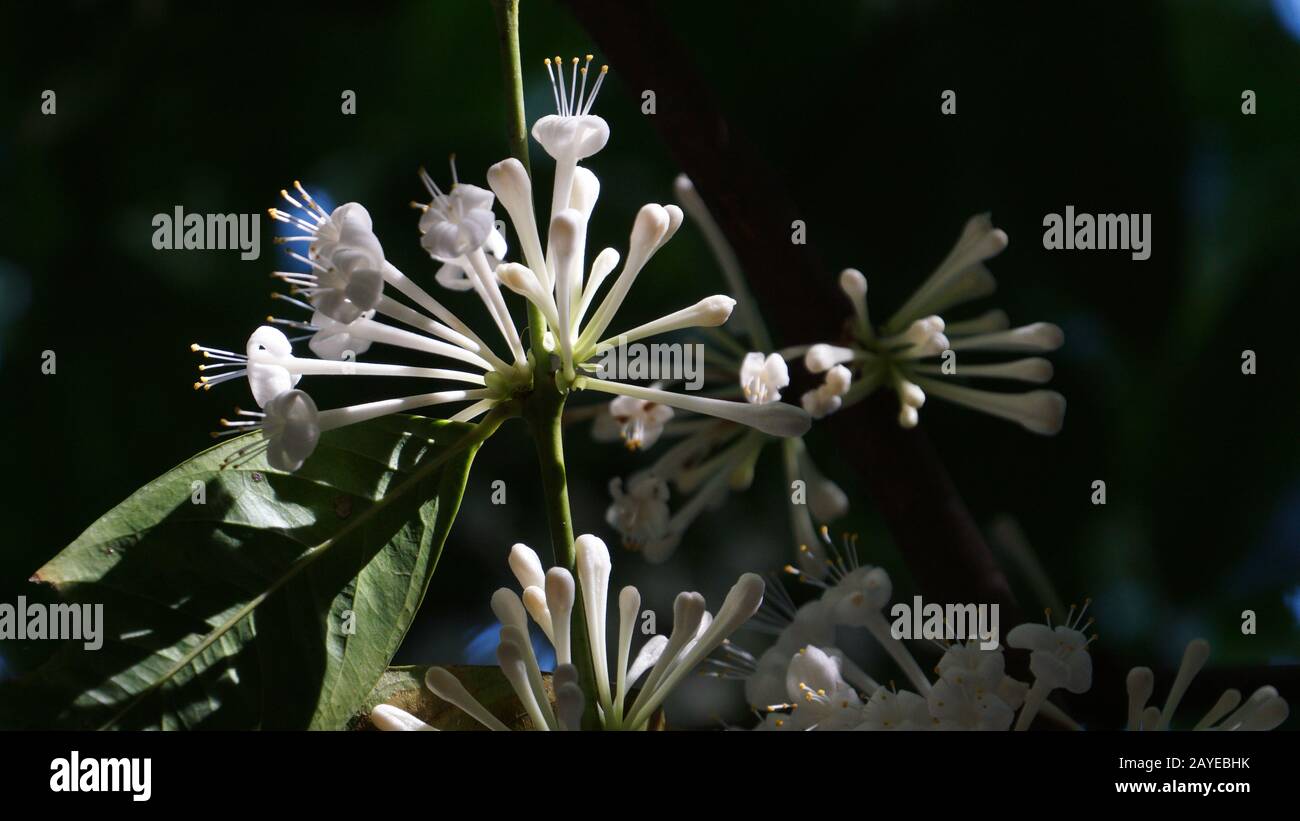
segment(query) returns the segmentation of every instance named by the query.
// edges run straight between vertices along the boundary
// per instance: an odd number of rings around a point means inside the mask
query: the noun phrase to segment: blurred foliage
[[[1054,320],[1067,330],[1054,385],[1071,400],[1064,433],[1051,440],[935,402],[922,417],[979,523],[1008,513],[1019,522],[1061,597],[1092,596],[1103,643],[1133,662],[1175,663],[1186,638],[1203,633],[1216,647],[1213,664],[1296,660],[1297,616],[1284,603],[1300,582],[1300,439],[1295,434],[1297,376],[1288,331],[1300,244],[1300,45],[1268,2],[1119,2],[1088,5],[1017,2],[672,2],[660,4],[731,118],[780,170],[770,190],[799,204],[831,275],[850,264],[866,272],[878,310],[898,303],[945,253],[967,215],[989,209],[1013,241],[992,267],[1002,286],[996,301],[1017,321]],[[261,319],[280,251],[264,241],[262,259],[242,263],[235,252],[154,252],[150,217],[182,203],[188,211],[261,212],[296,177],[336,200],[365,202],[388,254],[403,271],[433,281],[407,201],[424,196],[414,171],[455,153],[462,178],[474,181],[506,152],[496,39],[487,2],[381,2],[312,8],[253,3],[236,10],[157,0],[7,5],[0,18],[0,324],[0,394],[5,398],[0,601],[13,599],[31,571],[139,486],[201,449],[215,419],[244,397],[236,389],[193,395],[191,341],[236,346]],[[507,579],[506,548],[518,540],[548,551],[530,447],[520,425],[510,425],[480,453],[439,574],[398,662],[453,661],[491,619],[487,596]],[[741,570],[777,568],[789,557],[778,456],[768,452],[753,491],[704,516],[670,563],[650,570],[637,555],[618,554],[615,582],[640,584],[648,604],[665,615],[677,590],[698,589],[716,603]],[[623,87],[615,65],[599,107],[614,129],[610,146],[590,164],[605,182],[592,240],[621,248],[637,206],[670,199],[674,168],[639,108],[640,90]],[[1083,212],[1152,212],[1155,254],[1144,263],[1120,253],[1047,253],[1039,240],[1042,216],[1071,204]],[[721,289],[721,279],[698,234],[687,225],[639,280],[625,320],[637,323]],[[530,116],[552,105],[540,65],[543,55],[597,52],[560,3],[524,0],[522,27]],[[576,529],[614,538],[603,522],[607,480],[639,463],[615,447],[591,447],[573,430],[570,463]],[[855,508],[840,528],[862,532],[865,558],[904,573],[855,475],[890,466],[844,464],[827,434],[814,430],[809,443],[824,471],[848,489]],[[385,395],[391,385],[323,381],[313,391],[323,407]],[[730,711],[727,683],[702,685],[694,720]],[[1242,376],[1239,356],[1248,347],[1259,354],[1259,375]],[[1239,613],[1257,610],[1260,635],[1240,636]],[[957,90],[958,116],[939,116],[939,94]],[[57,90],[58,115],[40,115],[40,92]],[[492,480],[507,480],[508,505],[490,505]],[[1258,115],[1239,113],[1244,88],[1258,93]],[[1092,480],[1108,482],[1108,504],[1089,503]],[[56,351],[58,375],[40,375],[40,353]],[[357,116],[339,113],[343,89],[357,92]],[[824,324],[831,334],[848,306],[828,304]]]

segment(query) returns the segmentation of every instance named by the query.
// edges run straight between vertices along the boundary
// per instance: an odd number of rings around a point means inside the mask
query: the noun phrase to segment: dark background
[[[1102,645],[1122,662],[1174,666],[1189,637],[1210,638],[1213,667],[1295,664],[1300,656],[1300,445],[1292,327],[1300,240],[1300,7],[1295,0],[1074,3],[863,2],[663,2],[656,6],[729,119],[773,169],[769,195],[802,216],[825,264],[823,283],[790,274],[789,293],[825,287],[843,266],[866,273],[878,319],[899,303],[947,252],[967,216],[990,209],[1012,244],[991,266],[1013,322],[1055,321],[1067,332],[1053,385],[1070,400],[1064,432],[1052,440],[934,401],[921,420],[979,525],[1012,517],[1065,601],[1092,595]],[[435,265],[422,253],[409,200],[424,197],[414,171],[424,163],[442,180],[447,155],[456,151],[462,179],[481,184],[485,167],[505,156],[503,96],[492,15],[486,1],[207,7],[155,0],[131,3],[9,4],[0,24],[0,399],[3,403],[0,601],[13,601],[33,570],[136,488],[206,446],[214,421],[245,396],[239,388],[194,394],[192,342],[237,347],[269,308],[267,272],[281,266],[266,227],[259,261],[240,261],[237,252],[154,251],[150,218],[181,203],[188,212],[261,212],[297,177],[333,203],[357,199],[370,209],[390,260],[431,288]],[[531,449],[520,424],[509,426],[481,452],[439,571],[399,661],[455,661],[491,621],[488,593],[507,579],[505,552],[517,540],[547,551]],[[779,458],[766,453],[754,489],[700,520],[672,561],[651,571],[637,555],[617,553],[616,584],[635,580],[664,617],[677,590],[698,589],[716,604],[739,572],[780,567],[790,557]],[[670,202],[675,165],[614,64],[599,106],[614,136],[590,165],[604,183],[591,241],[623,249],[634,210],[647,200]],[[642,275],[622,317],[630,326],[724,288],[699,234],[688,224]],[[1122,252],[1043,251],[1041,219],[1072,204],[1081,212],[1151,212],[1154,253],[1143,263]],[[893,468],[844,458],[833,430],[815,428],[808,441],[823,470],[850,491],[854,511],[834,528],[861,532],[864,558],[894,571],[900,597],[913,589],[860,477]],[[522,43],[529,121],[552,109],[541,57],[601,52],[560,2],[523,0]],[[607,479],[639,464],[615,446],[596,446],[574,429],[568,443],[576,529],[617,541],[603,522]],[[732,684],[702,683],[682,717],[734,716]],[[382,385],[337,381],[312,385],[323,408],[384,395]],[[823,332],[785,345],[832,337],[848,306],[834,297],[806,325]],[[1011,564],[1006,567],[1027,612],[1042,606]],[[957,116],[939,116],[942,90],[957,91]],[[492,480],[506,479],[509,504],[490,505]],[[1258,613],[1259,635],[1240,635],[1242,610]],[[58,114],[40,114],[41,90],[57,91]],[[0,664],[19,669],[31,660],[0,646]],[[341,90],[357,92],[357,115],[340,114]],[[1241,115],[1242,89],[1258,94],[1258,114]],[[1240,373],[1242,350],[1257,352],[1258,375]],[[41,375],[41,351],[56,351],[58,374]],[[1107,505],[1090,504],[1093,480],[1107,481]],[[1093,689],[1123,690],[1122,680],[1096,680]],[[549,177],[549,163],[534,145],[534,163]],[[470,298],[447,301],[472,315]]]

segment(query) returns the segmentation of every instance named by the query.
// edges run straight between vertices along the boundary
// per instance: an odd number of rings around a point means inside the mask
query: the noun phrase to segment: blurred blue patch
[[[465,644],[463,663],[471,665],[497,666],[496,652],[501,626],[497,621],[490,625],[470,633]],[[541,638],[530,630],[530,637],[539,666],[543,670],[553,670],[555,666],[555,656],[553,648]]]
[[[1300,585],[1283,594],[1284,603],[1290,612],[1297,626],[1300,626]]]
[[[1295,39],[1300,40],[1300,0],[1273,0],[1273,8],[1281,24]]]
[[[1107,635],[1123,643],[1133,643],[1143,639],[1149,635],[1149,626],[1156,618],[1157,608],[1150,595],[1141,583],[1131,578],[1121,578],[1094,597],[1094,612],[1106,614]]]
[[[308,271],[311,267],[288,256],[289,251],[305,256],[307,245],[303,242],[289,242],[281,245],[283,256],[274,263],[284,267],[277,270],[300,271]],[[295,216],[302,217],[302,211],[312,211],[298,190],[286,188],[286,192],[304,207],[300,209],[280,197],[275,204],[276,208]],[[328,214],[334,210],[333,198],[328,192],[304,185],[314,201]],[[303,230],[290,223],[272,219],[274,235],[279,238],[303,235]]]
[[[1294,535],[1300,532],[1300,482],[1293,482],[1280,494],[1276,507],[1270,516],[1259,543],[1252,547],[1243,564],[1232,575],[1227,585],[1228,595],[1239,597],[1265,589],[1274,588],[1279,578],[1294,578],[1300,576],[1300,544]]]

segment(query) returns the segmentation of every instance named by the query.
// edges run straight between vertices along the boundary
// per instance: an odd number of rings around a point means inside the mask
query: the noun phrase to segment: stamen
[[[577,108],[576,103],[577,101],[575,95],[578,71],[579,58],[575,57],[572,60],[571,82],[569,95],[570,107],[568,113],[571,117]]]
[[[544,64],[551,82],[555,104],[558,113],[563,113],[558,89],[552,67],[552,62],[549,57],[544,59]]]
[[[306,331],[316,332],[320,329],[309,323],[299,321],[280,318],[268,315],[266,318],[269,323]]]
[[[304,188],[298,180],[294,180],[294,187],[307,202],[310,207],[323,217],[328,217],[325,211],[321,208]]]
[[[581,112],[586,90],[588,73],[588,68],[593,59],[593,55],[587,54],[585,57],[585,63],[581,69],[582,81],[578,99],[578,110]]]
[[[419,177],[433,199],[433,203],[441,205],[445,200],[445,195],[422,165],[418,170]]]
[[[588,98],[585,105],[580,114],[584,116],[588,114],[593,106],[608,71],[608,65],[602,65],[599,75],[593,87],[591,94]]]
[[[559,76],[558,88],[560,97],[560,104],[559,113],[563,116],[569,116],[568,101],[565,92],[562,69],[563,65],[561,57],[557,55],[555,61],[556,72]]]
[[[315,312],[315,308],[308,303],[278,292],[272,292],[271,299],[278,299],[287,302],[310,312]],[[319,330],[312,325],[311,330]]]
[[[190,347],[191,351],[196,352],[202,352],[216,356],[229,357],[241,361],[246,360],[246,356],[228,351],[202,346],[197,343],[193,343]]]

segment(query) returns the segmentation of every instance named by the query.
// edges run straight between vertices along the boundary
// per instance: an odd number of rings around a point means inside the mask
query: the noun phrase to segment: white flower
[[[1129,699],[1127,729],[1131,731],[1169,730],[1177,708],[1192,682],[1208,660],[1211,645],[1204,639],[1198,638],[1189,642],[1163,708],[1146,705],[1154,689],[1154,676],[1149,667],[1135,667],[1129,672],[1126,682]],[[1289,705],[1272,686],[1259,687],[1243,705],[1241,692],[1235,689],[1227,689],[1214,705],[1194,726],[1193,730],[1272,730],[1284,723],[1289,715]]]
[[[785,674],[784,694],[789,700],[788,713],[772,712],[760,729],[807,731],[805,730],[838,730],[854,728],[863,721],[863,703],[856,690],[841,675],[842,656],[811,645],[799,649],[789,660]]]
[[[897,730],[926,730],[933,729],[936,722],[930,715],[927,700],[918,694],[905,690],[896,691],[882,686],[873,693],[862,712],[864,720],[854,729],[863,730],[890,731]]]
[[[1051,626],[1051,610],[1046,610],[1048,624],[1027,623],[1016,626],[1006,635],[1006,643],[1013,648],[1030,650],[1030,670],[1035,679],[1028,693],[1015,726],[1015,730],[1026,730],[1052,691],[1059,688],[1075,693],[1082,693],[1090,689],[1092,677],[1092,662],[1087,647],[1096,637],[1095,633],[1090,639],[1083,633],[1094,621],[1082,622],[1091,600],[1086,600],[1081,610],[1072,605],[1063,624]]]
[[[820,419],[840,409],[844,397],[848,392],[852,382],[852,373],[842,364],[835,364],[827,370],[823,384],[812,390],[805,392],[801,398],[801,403],[805,410],[815,419]]]
[[[749,352],[742,361],[739,375],[740,383],[747,402],[760,405],[781,400],[780,390],[787,386],[790,380],[787,366],[783,358],[777,352],[765,356],[757,352]]]
[[[557,113],[540,118],[533,126],[532,135],[556,162],[556,180],[551,214],[556,214],[563,208],[570,205],[577,163],[599,152],[608,142],[610,131],[605,119],[590,113],[609,67],[602,66],[589,95],[587,91],[588,72],[593,56],[587,55],[585,63],[580,69],[578,57],[573,58],[571,76],[566,90],[563,62],[560,58],[543,60],[551,80]],[[577,85],[580,74],[581,86]]]
[[[586,228],[601,187],[594,174],[576,164],[605,145],[609,127],[589,111],[601,81],[586,92],[587,67],[575,64],[568,90],[555,83],[558,114],[539,123],[534,133],[558,162],[547,247],[542,249],[532,205],[531,181],[518,160],[499,162],[487,174],[492,191],[461,182],[452,165],[452,186],[445,192],[423,170],[420,174],[432,198],[419,219],[423,247],[445,266],[438,279],[456,290],[466,285],[478,295],[509,351],[502,358],[467,325],[386,259],[367,210],[351,202],[328,213],[296,182],[297,197],[280,192],[297,213],[271,208],[271,216],[301,232],[282,240],[307,243],[307,254],[290,253],[309,270],[275,273],[292,291],[277,298],[309,313],[310,321],[271,317],[271,324],[304,332],[292,340],[273,328],[258,329],[258,342],[245,355],[194,345],[207,361],[196,387],[208,387],[247,374],[259,407],[295,387],[303,375],[398,376],[467,383],[472,389],[432,391],[320,412],[320,430],[444,403],[469,402],[452,420],[467,422],[533,388],[533,368],[501,290],[502,283],[538,307],[562,364],[556,380],[561,390],[589,389],[620,396],[627,442],[647,447],[661,434],[671,408],[718,417],[778,436],[798,436],[810,426],[806,412],[779,402],[755,405],[588,377],[592,358],[615,343],[693,327],[712,327],[725,322],[736,302],[720,294],[612,337],[604,336],[640,270],[681,224],[682,211],[675,206],[645,205],[637,215],[622,268],[601,300],[595,300],[603,284],[619,265],[619,253],[609,248],[596,255],[586,276]],[[466,370],[354,361],[375,343],[455,360]],[[515,223],[526,265],[500,262],[505,249],[491,210],[498,197]],[[647,555],[667,556],[681,534],[675,530],[647,545]],[[291,342],[306,338],[319,359],[294,357]],[[230,433],[259,426],[240,422]],[[245,456],[257,448],[256,443],[236,453]]]
[[[308,344],[309,349],[322,359],[341,361],[355,359],[368,351],[372,343],[370,339],[353,336],[351,324],[339,322],[320,312],[314,312],[309,324],[317,329]],[[357,318],[371,320],[374,316],[374,310],[363,313]]]
[[[449,192],[444,193],[424,168],[420,170],[420,177],[431,197],[431,202],[424,208],[419,224],[421,246],[435,259],[445,263],[454,262],[484,247],[495,230],[495,218],[492,210],[494,195],[485,189],[458,181],[453,160],[452,167],[453,184]]]
[[[619,615],[612,675],[607,632],[608,591],[612,566],[607,546],[595,536],[585,534],[577,538],[577,584],[567,570],[555,567],[542,576],[540,559],[523,544],[513,545],[509,563],[523,591],[521,596],[503,587],[492,596],[492,608],[503,624],[497,659],[536,729],[577,729],[586,700],[595,699],[605,729],[643,729],[675,686],[756,612],[762,601],[765,583],[755,574],[744,574],[731,589],[715,617],[710,617],[699,593],[680,593],[675,601],[672,633],[650,639],[632,660],[631,645],[641,614],[641,595],[634,586],[623,587],[617,598]],[[505,728],[443,668],[432,668],[425,680],[432,691],[492,729]],[[581,597],[595,678],[595,692],[583,693],[571,662],[570,621],[577,594]],[[556,648],[556,705],[548,699],[529,637],[528,620],[530,616]],[[627,696],[644,675],[639,694],[628,705]],[[409,729],[404,721],[384,722],[394,729]]]
[[[1065,625],[1021,624],[1011,630],[1007,635],[1007,644],[1014,648],[1031,650],[1030,668],[1037,682],[1041,681],[1050,689],[1065,689],[1071,692],[1080,693],[1087,691],[1091,685],[1092,664],[1090,656],[1086,649],[1091,640],[1081,632]]]
[[[476,279],[472,273],[453,261],[442,265],[435,274],[435,280],[443,287],[453,291],[469,291],[475,288]],[[506,241],[495,226],[482,247],[492,274],[492,281],[497,282],[495,270],[505,259],[507,251]]]
[[[1005,675],[1005,658],[1001,648],[986,650],[980,648],[976,641],[955,643],[948,647],[936,668],[941,678],[934,685],[927,699],[930,715],[937,720],[937,728],[944,730],[1008,730],[1016,712],[1023,702],[1028,686]]]
[[[994,309],[972,320],[948,321],[941,314],[965,303],[992,294],[997,283],[983,263],[1007,247],[1007,234],[993,226],[987,214],[970,218],[951,253],[888,321],[878,328],[871,324],[867,301],[867,279],[857,270],[845,269],[838,283],[854,309],[852,340],[845,346],[817,343],[806,350],[804,364],[811,373],[827,373],[825,383],[803,395],[800,403],[817,419],[860,400],[881,386],[894,390],[900,399],[899,424],[913,428],[928,394],[1017,423],[1035,433],[1054,435],[1062,426],[1066,403],[1061,394],[1043,389],[1019,393],[1001,393],[967,387],[954,380],[991,379],[1043,384],[1052,378],[1052,364],[1039,356],[1004,362],[980,361],[985,352],[1040,353],[1056,350],[1064,341],[1059,327],[1042,322],[1011,329],[1005,313]]]
[[[384,257],[382,246],[373,231],[372,220],[367,210],[358,203],[346,203],[328,214],[307,192],[297,180],[294,185],[306,206],[282,189],[281,196],[298,210],[297,214],[273,208],[269,209],[270,217],[299,229],[305,233],[284,238],[289,242],[308,242],[308,256],[293,253],[293,257],[311,268],[311,272],[276,272],[276,276],[297,287],[319,311],[340,322],[351,322],[364,312],[375,308],[382,297]]]
[[[662,434],[664,427],[673,416],[673,408],[650,401],[624,396],[618,396],[609,403],[609,413],[618,424],[622,438],[628,449],[632,451],[651,448]]]
[[[280,393],[290,390],[298,383],[301,375],[291,374],[287,369],[274,365],[251,362],[247,367],[247,375],[251,391],[259,407],[263,407]],[[261,326],[251,335],[246,346],[246,357],[253,357],[257,354],[268,353],[275,357],[289,356],[292,352],[292,345],[282,332],[269,326]]]
[[[624,546],[633,550],[639,550],[660,540],[668,533],[671,515],[668,504],[669,490],[665,482],[651,473],[642,473],[628,480],[626,492],[621,478],[613,477],[608,486],[613,501],[606,511],[606,522],[621,534]]]
[[[272,209],[272,216],[304,231],[286,240],[309,242],[308,254],[290,253],[293,258],[310,267],[309,272],[275,272],[292,287],[291,295],[275,294],[278,299],[311,315],[309,321],[270,317],[271,324],[304,332],[292,340],[275,327],[263,326],[253,333],[244,355],[196,344],[191,347],[205,358],[195,388],[208,388],[246,374],[257,405],[264,408],[276,397],[297,387],[302,376],[392,376],[468,384],[471,389],[431,391],[319,412],[319,432],[384,415],[465,401],[471,404],[451,418],[467,422],[531,386],[531,370],[482,245],[492,245],[491,192],[459,182],[445,195],[428,180],[435,197],[421,222],[439,253],[457,253],[452,262],[470,271],[478,293],[511,352],[506,359],[499,356],[460,319],[385,259],[365,208],[353,202],[327,213],[295,182],[305,206],[283,190],[284,199],[302,210],[299,215]],[[375,344],[448,358],[464,370],[355,361]],[[269,459],[278,452],[267,440],[268,425],[242,418],[234,423],[223,419],[224,434],[263,430],[263,439],[237,451],[234,459],[267,450]],[[299,448],[293,456],[276,455],[275,464],[299,466],[310,452]],[[303,338],[319,359],[295,357],[292,343]],[[388,287],[411,304],[385,292]],[[486,223],[488,236],[478,240]]]
[[[501,264],[495,271],[502,284],[532,302],[541,313],[554,340],[561,367],[556,379],[562,389],[593,390],[734,421],[776,436],[797,436],[807,429],[810,419],[802,409],[776,402],[755,405],[628,384],[611,378],[591,377],[592,360],[615,347],[672,331],[721,325],[731,315],[735,300],[719,294],[621,333],[607,334],[641,270],[682,224],[683,213],[676,205],[646,204],[635,218],[620,270],[620,253],[607,247],[587,265],[587,227],[601,186],[593,173],[576,164],[600,149],[608,139],[608,125],[590,111],[600,80],[586,93],[587,66],[574,59],[566,84],[562,61],[548,62],[558,113],[541,119],[532,132],[557,162],[545,248],[533,202],[532,182],[520,161],[509,158],[489,168],[488,183],[507,212],[518,235],[524,262]],[[603,297],[597,299],[607,280],[613,278]]]

